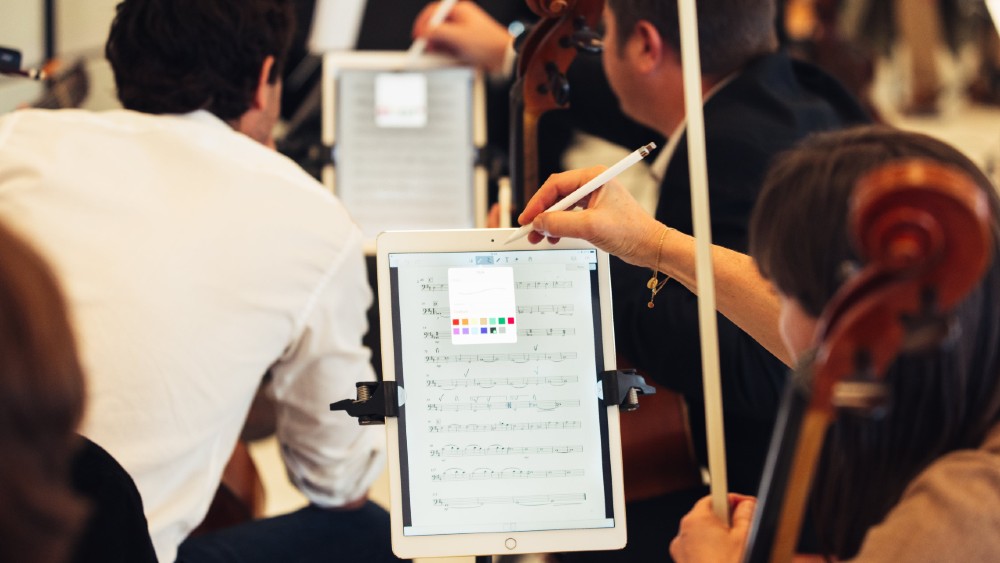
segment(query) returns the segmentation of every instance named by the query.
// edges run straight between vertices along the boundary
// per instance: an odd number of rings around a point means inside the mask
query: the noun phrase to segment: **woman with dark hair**
[[[142,511],[141,501],[131,479],[105,451],[74,433],[84,409],[84,381],[63,299],[52,273],[39,255],[0,225],[0,456],[0,561],[23,563],[107,562],[132,563],[156,561]]]
[[[899,159],[920,158],[955,168],[973,180],[988,198],[992,220],[993,254],[985,276],[954,311],[960,334],[952,343],[926,352],[900,356],[885,376],[893,398],[891,408],[882,419],[839,417],[828,432],[812,496],[817,535],[824,553],[842,559],[857,557],[858,561],[1000,561],[999,507],[1000,501],[1000,201],[990,181],[965,157],[948,145],[925,136],[877,126],[814,136],[776,162],[767,177],[751,223],[751,252],[759,268],[743,276],[754,283],[736,286],[727,262],[750,264],[720,248],[713,255],[722,272],[719,295],[743,295],[747,303],[766,304],[747,331],[756,338],[779,338],[786,346],[785,360],[793,362],[810,345],[818,317],[844,280],[845,265],[859,261],[847,241],[848,202],[857,180],[870,170]],[[630,204],[616,186],[607,186],[590,201],[588,210],[575,217],[568,214],[527,215],[542,232],[564,236],[581,232],[600,245],[613,244],[630,261],[641,263],[656,253],[658,228],[642,217],[629,212]],[[755,504],[752,498],[732,494],[733,526],[729,528],[713,514],[708,498],[699,502],[685,518],[670,553],[678,561],[739,561]],[[720,313],[746,319],[749,311],[736,299],[720,300]],[[616,238],[623,228],[638,236],[631,239]],[[556,188],[544,189],[543,198],[555,199]],[[626,227],[614,227],[610,220],[614,215]]]

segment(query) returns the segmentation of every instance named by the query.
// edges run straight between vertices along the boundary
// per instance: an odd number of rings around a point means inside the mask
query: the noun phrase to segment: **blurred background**
[[[996,181],[1000,178],[1000,42],[986,0],[781,0],[777,25],[787,50],[828,70],[863,100],[878,119],[896,126],[932,134],[960,148]],[[0,77],[0,114],[25,106],[76,107],[99,110],[117,107],[112,76],[102,48],[117,0],[1,0],[0,45],[20,50],[26,67],[47,68],[56,79],[46,84],[10,77]],[[326,47],[404,50],[409,43],[410,22],[424,4],[423,0],[381,0],[378,11],[392,6],[394,15],[375,28],[364,24],[376,1],[355,1],[361,18],[356,22],[336,22],[344,43]],[[250,442],[250,451],[264,482],[267,514],[285,513],[304,504],[306,500],[287,481],[274,437],[263,437]],[[314,11],[313,0],[298,3],[302,29],[289,71],[297,74],[286,77],[286,121],[302,110],[318,74],[318,54],[307,51],[307,39]],[[613,163],[627,151],[576,132],[562,155],[562,169]],[[518,0],[502,0],[507,13],[494,15],[508,20],[513,35],[530,23],[530,16]],[[278,146],[296,160],[303,160],[303,146],[318,142],[318,128],[303,128],[302,139],[286,139]],[[639,165],[621,180],[639,196],[656,191],[656,185]],[[383,475],[371,493],[376,502],[388,505],[387,483]],[[491,116],[490,127],[502,127],[506,116]]]

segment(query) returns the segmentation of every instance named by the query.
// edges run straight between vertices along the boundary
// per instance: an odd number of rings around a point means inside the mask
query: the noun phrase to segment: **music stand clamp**
[[[625,413],[639,409],[639,394],[651,395],[656,393],[655,388],[647,384],[644,378],[633,369],[625,370],[610,370],[602,372],[599,377],[603,387],[603,395],[606,403],[618,405],[619,409]]]
[[[345,410],[348,415],[359,419],[359,425],[367,425],[384,424],[386,417],[397,417],[399,412],[398,387],[395,381],[387,381],[383,382],[356,382],[357,398],[343,400],[330,404],[330,411]]]
[[[399,388],[394,380],[382,382],[356,382],[357,395],[356,399],[346,399],[330,404],[330,411],[346,411],[349,416],[358,418],[360,425],[385,424],[385,417],[397,417],[399,412]],[[625,412],[637,410],[639,406],[639,394],[648,395],[655,394],[655,389],[647,384],[642,376],[632,369],[627,370],[611,370],[602,372],[598,378],[602,385],[603,396],[606,403],[618,405],[619,409]]]

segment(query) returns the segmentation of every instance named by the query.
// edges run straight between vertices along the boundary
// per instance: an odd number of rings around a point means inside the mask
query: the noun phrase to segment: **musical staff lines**
[[[546,289],[569,289],[573,287],[573,281],[536,281],[532,282],[524,281],[514,283],[515,289],[525,290]],[[421,291],[436,292],[444,292],[448,291],[448,283],[429,283],[425,282],[420,284]]]
[[[555,304],[545,304],[541,305],[521,305],[517,306],[517,314],[548,314],[553,313],[557,315],[564,316],[574,315],[575,311],[574,305],[570,304],[565,304],[561,305]],[[422,307],[422,314],[425,316],[434,316],[438,317],[449,318],[451,310],[447,307]]]
[[[444,318],[449,318],[450,312],[449,308],[445,307],[422,307],[422,314],[425,316],[432,316]]]
[[[521,305],[517,307],[517,311],[519,314],[523,314],[542,313],[540,314],[554,313],[558,315],[573,315],[575,310],[574,305],[569,304],[567,305]]]
[[[575,328],[533,328],[531,329],[519,329],[517,332],[518,336],[525,337],[536,337],[545,336],[562,337],[573,336],[577,333]],[[444,331],[424,330],[423,337],[430,340],[439,340],[451,337],[451,333]]]
[[[500,422],[492,424],[433,424],[428,426],[428,433],[450,433],[473,432],[515,432],[545,430],[577,430],[581,428],[581,422],[577,420],[565,420],[563,421],[531,422],[524,422],[510,423]]]
[[[531,361],[549,361],[558,362],[577,359],[577,352],[560,352],[556,353],[516,353],[494,354],[465,354],[443,355],[425,355],[425,362],[433,364],[482,362],[487,363],[506,361],[517,363],[525,363]]]
[[[468,471],[458,468],[450,468],[438,473],[434,473],[430,475],[432,481],[452,482],[457,481],[500,480],[509,480],[532,479],[576,477],[584,475],[584,469],[561,469],[539,470],[527,470],[515,467],[506,468],[499,471],[484,467]]]
[[[539,455],[579,453],[583,451],[583,445],[541,446],[507,446],[496,444],[483,447],[477,444],[472,444],[462,447],[453,444],[449,444],[429,451],[431,457],[461,457],[484,456],[519,455]]]
[[[478,508],[488,505],[506,505],[537,506],[558,505],[579,504],[585,502],[587,497],[585,493],[565,493],[563,494],[550,494],[514,496],[507,496],[440,498],[433,501],[434,506],[449,508]]]
[[[515,289],[569,289],[573,287],[573,282],[569,281],[537,281],[535,282],[515,282]]]
[[[527,376],[523,377],[486,377],[466,379],[459,378],[437,379],[427,379],[427,386],[445,390],[452,390],[458,388],[476,387],[481,388],[491,388],[499,386],[509,386],[515,388],[524,388],[530,385],[549,385],[558,387],[571,383],[576,383],[580,379],[576,376]]]
[[[535,328],[531,329],[520,329],[517,333],[521,336],[527,336],[531,337],[538,336],[572,336],[576,334],[575,328]]]
[[[469,412],[504,410],[534,409],[540,411],[552,411],[567,407],[580,407],[580,400],[507,400],[503,401],[436,403],[430,403],[426,406],[429,411],[448,412],[471,411]]]

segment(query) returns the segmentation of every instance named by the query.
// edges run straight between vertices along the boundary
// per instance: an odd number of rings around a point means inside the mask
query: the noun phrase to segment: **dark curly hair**
[[[268,78],[272,84],[281,76],[293,33],[294,15],[288,0],[124,0],[118,6],[106,46],[106,55],[113,68],[120,101],[126,108],[151,114],[176,114],[205,109],[226,121],[234,120],[248,111],[257,87],[260,71],[265,58],[272,55],[275,61]]]

